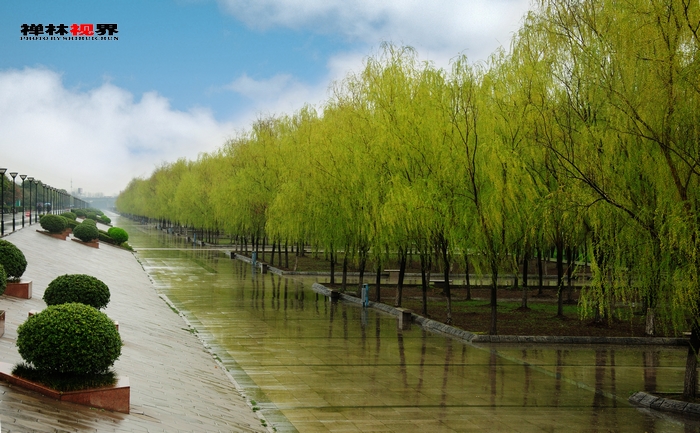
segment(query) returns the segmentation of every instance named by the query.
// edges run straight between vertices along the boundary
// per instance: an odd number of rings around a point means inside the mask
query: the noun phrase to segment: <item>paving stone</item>
[[[687,405],[687,402],[679,401],[677,400],[665,399],[664,403],[660,405],[660,409],[673,412],[682,413],[685,409]]]

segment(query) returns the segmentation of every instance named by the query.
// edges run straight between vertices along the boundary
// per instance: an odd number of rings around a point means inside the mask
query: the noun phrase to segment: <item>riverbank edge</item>
[[[697,417],[700,416],[700,404],[681,401],[654,395],[640,391],[631,395],[628,400],[632,404],[638,406],[660,411],[669,412]]]
[[[418,324],[427,330],[444,334],[472,343],[515,343],[564,344],[595,344],[618,345],[645,345],[668,346],[687,346],[687,340],[679,338],[643,337],[592,337],[562,336],[532,336],[494,335],[482,335],[467,331],[424,317],[412,312],[411,317],[413,322]],[[396,316],[401,315],[401,309],[386,304],[369,301],[368,306]],[[315,283],[311,286],[313,290],[326,296],[331,296],[331,290],[319,283]],[[361,299],[346,293],[340,293],[340,299],[353,303],[362,305]]]
[[[646,337],[592,337],[570,336],[526,336],[504,335],[482,335],[461,329],[424,317],[412,312],[411,316],[412,322],[417,323],[427,330],[448,335],[472,343],[476,343],[559,344],[593,344],[616,345],[641,345],[664,346],[688,346],[688,340],[684,338]],[[398,308],[386,304],[369,301],[368,306],[396,316],[402,314]],[[313,283],[312,290],[330,297],[331,290],[319,283]],[[348,293],[340,293],[340,298],[346,301],[362,305],[361,299]],[[249,263],[253,263],[251,258],[240,254],[232,254],[228,253],[227,256]],[[281,276],[288,275],[285,271],[268,265],[268,271]]]

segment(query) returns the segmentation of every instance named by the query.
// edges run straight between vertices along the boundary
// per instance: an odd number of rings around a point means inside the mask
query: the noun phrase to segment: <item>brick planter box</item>
[[[71,240],[90,247],[95,248],[99,248],[99,243],[97,239],[94,240],[89,242],[84,242],[81,240],[75,238],[71,238]]]
[[[26,299],[30,299],[32,296],[32,281],[21,281],[19,282],[7,282],[7,286],[4,294],[9,296]]]
[[[12,375],[12,364],[0,362],[0,379],[8,383],[33,391],[37,392],[45,396],[58,400],[71,402],[95,408],[104,409],[128,414],[130,410],[130,386],[128,377],[120,376],[115,385],[107,387],[97,388],[78,391],[61,392],[48,388],[43,385]]]
[[[47,231],[37,230],[36,229],[37,232],[47,236],[62,240],[66,240],[67,235],[68,235],[65,231],[61,233],[51,233]]]

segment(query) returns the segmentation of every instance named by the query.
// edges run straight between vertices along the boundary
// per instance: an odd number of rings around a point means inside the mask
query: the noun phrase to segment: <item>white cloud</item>
[[[217,122],[210,110],[194,109],[186,112],[174,110],[166,99],[156,93],[145,93],[138,102],[128,91],[107,83],[88,91],[65,89],[59,74],[45,69],[28,69],[0,71],[0,166],[40,179],[55,187],[69,190],[72,182],[74,188],[82,187],[86,192],[101,192],[106,195],[117,194],[133,177],[149,175],[157,165],[183,157],[194,159],[199,153],[213,150],[221,146],[234,132],[234,124]]]
[[[322,80],[315,84],[302,83],[289,75],[279,74],[267,79],[255,80],[244,73],[223,88],[232,91],[248,99],[251,105],[248,112],[239,120],[248,126],[252,124],[256,117],[271,115],[291,114],[300,109],[303,105],[308,104],[319,107],[327,98],[327,80]]]
[[[499,46],[508,47],[513,33],[518,29],[521,20],[530,5],[530,0],[372,0],[230,0],[218,0],[223,9],[251,27],[263,30],[274,27],[310,30],[325,34],[339,34],[353,41],[375,46],[384,41],[392,42],[398,45],[411,45],[418,49],[422,56],[434,61],[441,66],[446,66],[449,59],[463,52],[474,60],[484,60]]]

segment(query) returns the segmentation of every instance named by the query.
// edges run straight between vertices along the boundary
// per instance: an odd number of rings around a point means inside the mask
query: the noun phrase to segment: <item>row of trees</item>
[[[368,262],[378,269],[392,251],[404,263],[408,249],[418,253],[424,272],[437,252],[446,276],[455,260],[476,262],[484,273],[492,275],[492,334],[497,332],[496,283],[500,271],[514,269],[539,251],[555,247],[559,258],[572,257],[575,249],[587,251],[593,265],[594,281],[580,298],[585,316],[610,317],[613,305],[644,305],[648,333],[653,335],[657,317],[678,331],[692,326],[690,362],[694,362],[699,345],[700,193],[700,4],[690,0],[540,0],[516,34],[509,52],[498,51],[485,64],[473,65],[460,55],[447,71],[419,61],[411,48],[385,45],[381,53],[367,59],[365,69],[334,85],[330,99],[318,110],[308,106],[293,114],[263,119],[215,153],[163,165],[147,179],[134,179],[116,201],[121,211],[229,233],[294,242],[302,240],[331,252],[344,251],[363,269]]]

